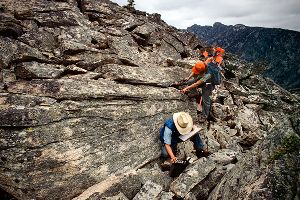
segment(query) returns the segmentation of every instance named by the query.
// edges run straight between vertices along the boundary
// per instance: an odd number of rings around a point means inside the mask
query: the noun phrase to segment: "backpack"
[[[215,63],[211,62],[209,63],[208,64],[208,73],[211,74],[212,78],[211,76],[211,83],[214,85],[220,85],[222,80],[222,77],[220,67]]]

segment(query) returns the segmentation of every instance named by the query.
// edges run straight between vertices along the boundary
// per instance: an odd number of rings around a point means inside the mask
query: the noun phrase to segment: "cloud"
[[[272,27],[290,29],[300,31],[300,25],[297,21],[300,17],[300,0],[287,0],[283,1],[273,0],[238,0],[240,1],[232,0],[184,0],[186,1],[178,0],[153,0],[149,1],[143,0],[136,0],[135,3],[137,9],[145,11],[149,13],[158,13],[162,15],[162,19],[169,24],[179,28],[186,28],[194,24],[203,25],[211,25],[215,22],[220,22],[227,25],[244,24],[249,26]],[[121,5],[127,4],[127,0],[112,0]]]

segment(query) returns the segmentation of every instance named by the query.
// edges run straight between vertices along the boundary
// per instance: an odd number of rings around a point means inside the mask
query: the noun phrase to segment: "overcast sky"
[[[184,29],[194,24],[202,25],[213,25],[214,22],[220,22],[227,25],[243,24],[249,26],[254,26],[276,28],[281,28],[300,31],[300,0],[212,0],[214,1],[208,0],[135,0],[135,8],[142,11],[146,11],[148,13],[158,13],[162,15],[162,19],[170,25]],[[121,5],[127,5],[127,0],[111,0]]]

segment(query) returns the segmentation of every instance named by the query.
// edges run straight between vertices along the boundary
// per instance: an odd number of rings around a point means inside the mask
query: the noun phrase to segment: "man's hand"
[[[182,80],[183,82],[187,82],[190,78],[191,77],[187,77]]]
[[[185,88],[181,90],[180,89],[180,93],[184,94],[189,91],[189,88],[187,87]]]
[[[176,163],[177,159],[177,157],[173,157],[172,159],[171,157],[171,162],[174,163]]]
[[[171,84],[170,86],[174,87],[182,85],[182,84],[187,81],[183,80],[180,80],[182,81],[176,82]]]

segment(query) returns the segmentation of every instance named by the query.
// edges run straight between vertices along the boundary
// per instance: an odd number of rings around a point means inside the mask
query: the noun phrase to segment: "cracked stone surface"
[[[273,185],[285,185],[284,190],[288,197],[295,196],[296,179],[288,183],[284,181],[285,175],[281,175],[279,170],[286,166],[284,158],[288,160],[288,166],[298,166],[298,158],[290,154],[274,163],[255,166],[248,174],[242,172],[251,167],[251,160],[260,161],[254,157],[259,153],[269,156],[269,148],[280,145],[271,143],[274,133],[284,137],[285,133],[274,132],[282,122],[289,132],[299,134],[299,117],[293,117],[299,109],[299,97],[281,88],[271,80],[254,73],[256,68],[254,64],[245,62],[230,54],[226,56],[225,78],[213,93],[212,118],[208,124],[200,124],[197,120],[195,99],[178,92],[181,87],[175,88],[169,85],[186,77],[199,57],[194,49],[206,46],[192,34],[167,25],[157,13],[151,14],[122,7],[108,0],[59,0],[55,1],[41,0],[2,0],[0,18],[0,112],[0,188],[18,199],[79,199],[131,199],[136,198],[171,199],[176,196],[187,198],[198,198],[200,194],[212,199],[219,196],[230,199],[227,191],[236,179],[234,174],[245,175],[241,180],[245,185],[237,187],[237,193],[232,196],[238,198],[246,191],[249,198],[256,199],[259,190],[266,187],[259,187],[246,176],[254,174],[259,183],[267,183],[269,188]],[[201,128],[200,135],[211,154],[208,158],[197,159],[191,141],[178,146],[181,158],[192,157],[194,161],[178,179],[169,178],[168,172],[163,172],[159,169],[161,145],[157,134],[164,121],[178,111],[185,111],[191,113],[195,124]],[[290,173],[295,177],[299,177],[295,170]],[[268,195],[276,192],[266,189]],[[276,178],[282,182],[276,184]]]

